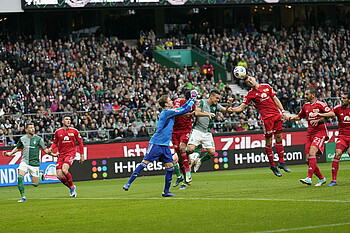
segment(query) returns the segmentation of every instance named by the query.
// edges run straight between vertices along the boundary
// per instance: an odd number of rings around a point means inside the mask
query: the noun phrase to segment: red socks
[[[274,167],[275,166],[274,159],[274,155],[272,149],[272,147],[271,146],[267,146],[266,145],[265,150],[267,156],[271,167]]]
[[[280,143],[275,143],[276,152],[277,152],[279,158],[279,162],[282,163],[284,163],[284,147],[282,143],[282,142]]]
[[[336,182],[337,180],[337,175],[339,168],[339,160],[334,158],[332,164],[332,181]]]
[[[70,173],[68,172],[65,177],[61,178],[60,180],[63,184],[69,188],[73,188],[74,187],[72,177]]]

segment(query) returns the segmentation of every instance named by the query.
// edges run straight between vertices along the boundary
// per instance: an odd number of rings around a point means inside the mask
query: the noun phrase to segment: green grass
[[[26,186],[26,195],[28,199],[26,203],[17,203],[19,196],[17,187],[10,187],[0,188],[0,205],[1,209],[0,232],[66,232],[209,232],[282,232],[277,230],[283,229],[287,232],[350,232],[350,162],[343,162],[340,167],[339,176],[339,185],[335,187],[321,187],[307,186],[300,183],[299,179],[305,177],[307,169],[306,165],[290,166],[292,173],[288,174],[283,173],[283,178],[274,177],[270,169],[266,168],[200,173],[193,174],[193,185],[185,190],[179,190],[173,187],[171,191],[179,197],[173,198],[161,198],[164,176],[148,177],[139,177],[128,192],[123,191],[122,186],[128,179],[76,182],[78,198],[69,198],[69,190],[61,184],[52,184],[42,185],[37,188]],[[331,181],[331,164],[320,164],[321,171]],[[314,184],[318,179],[314,178]]]

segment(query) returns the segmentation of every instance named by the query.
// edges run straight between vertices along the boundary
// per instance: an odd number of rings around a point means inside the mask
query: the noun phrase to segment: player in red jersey
[[[70,197],[77,197],[76,188],[77,187],[73,184],[73,180],[71,175],[69,171],[70,166],[72,166],[74,159],[76,155],[76,141],[79,145],[80,158],[80,162],[84,162],[83,149],[83,144],[82,139],[79,132],[74,128],[70,127],[71,121],[71,116],[64,116],[62,121],[63,127],[57,130],[54,135],[54,139],[52,144],[49,149],[50,151],[58,145],[58,152],[59,154],[56,169],[57,176],[60,181],[70,189]]]
[[[257,108],[261,116],[264,126],[264,134],[266,143],[265,147],[265,151],[268,158],[270,164],[270,168],[276,176],[281,177],[282,175],[278,169],[274,161],[274,155],[272,149],[272,138],[274,135],[275,141],[275,146],[279,159],[279,163],[278,167],[283,170],[287,172],[292,172],[286,165],[284,159],[284,147],[282,143],[283,138],[282,135],[283,126],[282,125],[282,115],[285,116],[285,111],[280,101],[272,89],[270,85],[266,84],[259,84],[254,77],[247,75],[244,81],[248,86],[252,88],[245,97],[241,105],[230,109],[233,112],[240,112],[244,110],[248,104],[252,101]]]
[[[314,173],[319,179],[315,186],[320,186],[326,183],[326,178],[322,174],[319,168],[316,164],[316,157],[322,155],[324,151],[324,144],[328,139],[328,131],[325,122],[324,117],[320,116],[320,114],[327,113],[333,111],[328,107],[326,103],[322,102],[317,99],[317,90],[312,87],[306,89],[305,94],[305,98],[309,101],[303,105],[302,109],[296,116],[292,117],[287,117],[288,120],[299,120],[302,118],[306,118],[308,121],[308,127],[307,138],[305,146],[306,161],[308,165],[308,176],[304,179],[300,179],[300,183],[301,182],[308,185],[312,185],[312,177]]]
[[[328,186],[337,186],[337,175],[339,168],[339,161],[342,155],[350,146],[350,93],[345,93],[341,95],[341,105],[339,105],[334,108],[334,112],[322,113],[318,113],[317,116],[328,117],[332,117],[336,116],[338,120],[339,135],[338,139],[336,143],[335,155],[332,164],[332,181]]]
[[[172,142],[175,150],[178,156],[178,161],[179,161],[182,173],[185,175],[185,182],[189,184],[192,180],[191,175],[188,154],[187,156],[186,148],[192,128],[192,116],[194,112],[195,104],[189,113],[184,115],[175,117],[174,127],[172,133]],[[185,104],[190,98],[190,91],[185,92],[185,98],[179,98],[174,101],[174,108],[178,108]],[[178,186],[180,182],[184,180],[182,176],[178,176],[176,181],[174,187]]]

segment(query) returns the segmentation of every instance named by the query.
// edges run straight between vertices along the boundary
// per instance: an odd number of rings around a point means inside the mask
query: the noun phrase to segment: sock
[[[68,172],[65,176],[67,180],[67,187],[72,188],[74,188],[73,180],[71,174]]]
[[[324,177],[321,172],[318,166],[316,164],[315,168],[314,173],[319,179],[324,179]]]
[[[335,159],[335,157],[332,162],[332,181],[336,182],[337,180],[337,175],[339,168],[339,159]]]
[[[129,179],[129,181],[127,183],[131,184],[137,177],[144,168],[147,167],[147,164],[143,162],[141,162],[136,168]]]
[[[184,173],[182,174],[185,174],[190,171],[188,156],[186,151],[182,153],[181,152],[182,161],[182,165],[184,168],[183,167]]]
[[[24,191],[25,191],[24,187],[24,183],[23,179],[24,181],[24,176],[19,174],[18,177],[18,188],[20,193],[23,198],[24,196]]]
[[[212,157],[207,151],[202,158],[200,160],[202,163],[212,158]]]
[[[177,177],[178,178],[180,178],[182,176],[180,170],[179,164],[178,163],[174,163],[174,170]]]
[[[274,157],[273,153],[272,148],[271,146],[266,146],[265,149],[266,154],[268,158],[270,165],[270,167],[274,167],[275,165],[274,161]]]
[[[309,158],[308,169],[308,177],[311,179],[315,171],[316,165],[316,159],[314,156],[313,158]]]
[[[277,152],[279,158],[279,162],[282,163],[284,163],[284,147],[282,143],[282,142],[280,143],[275,143],[276,152]]]
[[[60,179],[59,177],[59,179],[61,182],[62,183],[69,188],[70,188],[67,184],[67,179],[64,175],[64,177]]]
[[[170,167],[172,168],[166,168],[165,182],[164,193],[168,193],[171,191],[169,191],[172,179],[172,175],[174,170],[174,167]]]

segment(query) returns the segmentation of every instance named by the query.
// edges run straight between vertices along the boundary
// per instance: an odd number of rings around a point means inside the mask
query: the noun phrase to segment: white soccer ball
[[[246,68],[242,66],[236,66],[234,70],[234,76],[239,79],[241,79],[245,78],[246,74]]]

